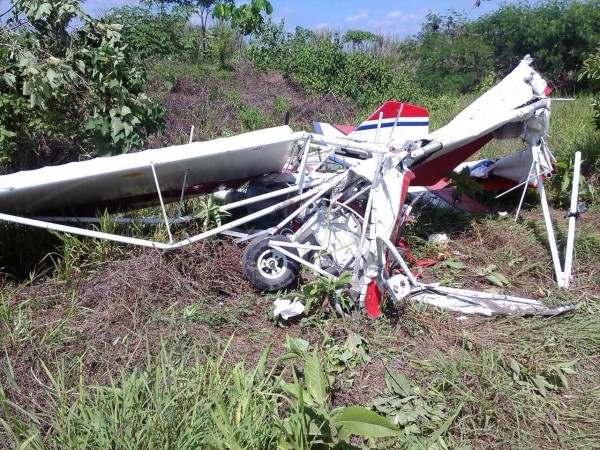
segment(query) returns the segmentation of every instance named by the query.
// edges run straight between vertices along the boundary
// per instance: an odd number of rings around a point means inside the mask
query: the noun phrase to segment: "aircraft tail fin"
[[[375,142],[377,138],[378,143],[399,146],[403,145],[407,140],[418,140],[424,138],[429,132],[429,114],[427,110],[421,107],[406,103],[395,101],[386,101],[353,131],[347,135],[350,138],[366,142]],[[381,116],[381,126],[378,131],[378,126]]]

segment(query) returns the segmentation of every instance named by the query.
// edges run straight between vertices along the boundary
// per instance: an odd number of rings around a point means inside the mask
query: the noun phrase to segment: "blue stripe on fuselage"
[[[399,122],[395,124],[397,125],[396,126],[428,126],[430,122]],[[372,129],[376,129],[378,126],[378,124],[370,124],[368,125],[362,125],[358,127],[355,131],[360,131]],[[381,128],[391,127],[395,126],[393,122],[388,122],[390,123],[383,123],[381,124]]]

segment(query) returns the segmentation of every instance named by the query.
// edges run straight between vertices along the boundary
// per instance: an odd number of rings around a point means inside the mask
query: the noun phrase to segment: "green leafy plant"
[[[311,93],[325,94],[329,92],[351,101],[361,108],[372,109],[388,99],[399,99],[405,101],[416,101],[419,91],[408,72],[396,70],[395,62],[392,58],[382,57],[374,53],[356,52],[348,52],[344,50],[344,43],[336,36],[317,36],[314,32],[298,27],[294,34],[284,32],[281,24],[267,23],[265,35],[261,34],[251,41],[247,54],[256,67],[263,70],[275,68],[283,71],[284,75],[302,86]]]
[[[497,266],[494,264],[490,264],[485,267],[475,268],[474,270],[477,275],[486,279],[496,286],[502,287],[507,285],[511,282],[503,275],[497,271]]]
[[[242,131],[252,131],[260,128],[262,121],[262,113],[256,108],[247,108],[240,111],[239,115],[242,126]]]
[[[197,209],[191,214],[199,223],[202,231],[206,231],[210,229],[221,225],[224,218],[231,216],[229,212],[221,210],[220,205],[215,200],[213,195],[206,195],[201,201]]]
[[[375,45],[383,39],[371,32],[355,29],[357,30],[348,30],[344,35],[342,39],[343,43],[350,43],[351,45],[352,51],[361,51],[365,52],[369,50],[370,47]]]
[[[560,202],[567,204],[570,200],[573,181],[572,181],[574,165],[573,158],[558,159],[554,164],[555,168],[555,172],[550,180],[550,184],[553,195],[553,201]],[[579,184],[579,199],[583,201],[594,201],[596,190],[593,184],[588,182],[585,176],[580,175]]]
[[[265,0],[250,0],[252,2],[236,6],[232,3],[224,2],[220,2],[214,7],[213,16],[218,19],[231,22],[232,27],[239,30],[244,35],[249,35],[258,31],[262,28],[264,21],[263,13],[268,16],[272,14],[273,8],[269,1]]]
[[[54,163],[83,156],[121,153],[142,146],[148,134],[158,131],[162,125],[163,108],[146,96],[146,73],[133,64],[121,39],[122,25],[93,19],[80,8],[78,0],[58,1],[22,0],[14,4],[15,13],[5,25],[0,26],[0,38],[5,49],[0,53],[0,65],[3,74],[0,78],[0,104],[11,104],[11,108],[0,108],[0,158],[10,162],[15,169],[26,167],[39,158]]]
[[[454,188],[452,194],[453,202],[455,203],[460,202],[462,193],[472,197],[476,197],[484,192],[482,185],[470,176],[470,171],[468,167],[464,167],[459,173],[453,171],[446,174],[446,176],[450,181],[448,186]]]
[[[406,435],[406,440],[412,444],[413,448],[432,448],[427,445],[434,445],[446,433],[449,427],[460,412],[462,405],[458,406],[452,414],[447,402],[441,394],[434,389],[424,389],[408,379],[401,372],[392,373],[386,367],[385,381],[386,387],[384,391],[372,401],[374,409],[381,413],[386,414]]]
[[[568,387],[567,375],[572,375],[577,373],[573,368],[575,361],[562,363],[552,366],[547,370],[537,374],[533,369],[514,359],[510,359],[510,368],[513,379],[518,385],[526,387],[530,386],[537,390],[541,396],[546,397],[549,390],[556,390],[562,387]]]
[[[304,301],[305,306],[304,310],[304,314],[309,315],[314,314],[318,315],[325,311],[334,307],[338,311],[349,312],[353,303],[351,298],[345,289],[349,285],[351,278],[351,272],[346,272],[339,277],[335,277],[331,275],[319,276],[302,286],[300,296]]]
[[[383,417],[363,407],[353,406],[330,409],[328,405],[328,391],[331,384],[321,362],[317,347],[311,352],[307,351],[309,346],[307,341],[295,339],[288,337],[286,345],[291,352],[282,356],[281,359],[300,359],[304,364],[303,377],[304,385],[294,371],[292,382],[280,381],[282,388],[289,396],[286,416],[280,423],[281,436],[278,447],[287,449],[296,448],[343,448],[348,447],[350,436],[355,435],[364,439],[394,436],[401,437],[404,433]]]
[[[348,369],[353,369],[358,366],[362,366],[368,364],[371,360],[368,351],[368,341],[362,336],[356,333],[350,331],[343,343],[339,344],[332,342],[331,337],[327,336],[322,345],[324,349],[325,357],[325,370],[331,374],[344,372]]]
[[[578,81],[587,80],[589,83],[592,90],[596,94],[600,92],[600,46],[598,46],[593,54],[590,54],[588,58],[583,62],[583,66],[578,78]],[[600,98],[596,97],[592,99],[592,107],[594,111],[593,119],[596,129],[600,130]]]
[[[104,20],[113,23],[122,24],[121,38],[128,46],[128,50],[137,58],[144,60],[151,58],[181,59],[183,55],[192,58],[198,54],[200,37],[193,30],[188,28],[188,19],[193,9],[193,5],[176,6],[167,11],[165,7],[161,8],[157,11],[153,11],[150,7],[138,6],[124,6],[110,10]]]

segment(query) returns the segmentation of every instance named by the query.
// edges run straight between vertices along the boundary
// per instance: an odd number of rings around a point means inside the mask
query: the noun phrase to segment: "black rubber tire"
[[[242,260],[243,270],[246,277],[254,286],[263,291],[272,292],[283,289],[290,285],[296,278],[298,274],[300,266],[299,262],[285,256],[275,250],[268,245],[270,241],[280,241],[291,242],[287,237],[280,235],[264,235],[253,240],[245,249]],[[298,255],[297,249],[292,248],[285,248],[291,253]]]

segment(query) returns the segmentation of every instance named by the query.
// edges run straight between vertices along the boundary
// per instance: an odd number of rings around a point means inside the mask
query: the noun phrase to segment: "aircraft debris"
[[[550,315],[570,311],[574,307],[548,308],[537,300],[448,288],[419,282],[402,257],[401,232],[413,203],[405,203],[410,190],[432,189],[446,176],[492,139],[519,138],[527,148],[514,156],[466,165],[473,175],[502,182],[505,189],[538,187],[558,285],[568,287],[571,275],[575,222],[578,214],[577,191],[581,156],[576,154],[573,196],[569,218],[569,231],[564,268],[560,262],[544,189],[544,178],[552,172],[553,157],[545,140],[548,129],[551,102],[547,83],[533,67],[528,56],[501,82],[478,99],[445,126],[430,133],[427,110],[399,102],[386,102],[353,132],[321,124],[322,134],[294,131],[286,125],[222,139],[81,162],[0,176],[0,220],[163,250],[174,250],[221,233],[233,235],[241,242],[249,241],[242,260],[245,276],[261,291],[278,291],[291,285],[302,265],[317,274],[336,277],[347,271],[352,273],[348,294],[370,316],[377,317],[384,294],[394,301],[409,299],[464,313],[520,315]],[[150,204],[161,205],[162,218],[152,219],[165,224],[169,235],[169,243],[111,234],[59,223],[97,222],[92,213],[101,207],[114,211],[139,208]],[[192,216],[169,217],[164,204],[223,189],[238,189],[218,196],[234,202],[222,205],[220,211],[240,211],[230,221],[176,243],[170,225],[194,220]],[[278,299],[275,312],[289,318],[303,308],[301,302]],[[252,235],[244,227],[268,217],[272,224]],[[133,220],[117,216],[116,221]],[[445,242],[442,234],[435,239]]]

